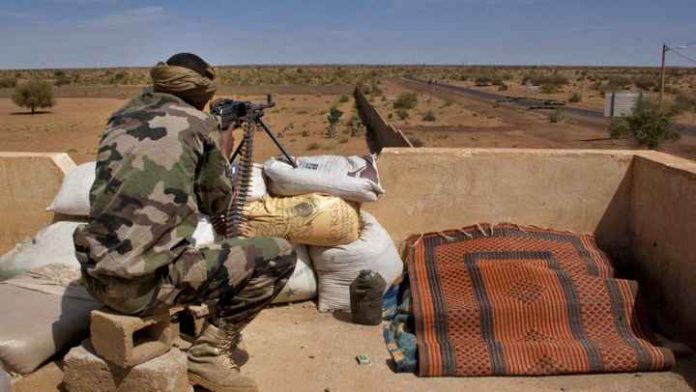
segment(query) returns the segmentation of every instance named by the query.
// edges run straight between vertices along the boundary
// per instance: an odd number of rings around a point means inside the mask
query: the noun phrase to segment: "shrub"
[[[419,138],[415,138],[415,137],[413,138],[409,138],[411,142],[411,144],[415,147],[422,147],[426,144]]]
[[[578,93],[576,92],[572,94],[568,101],[571,103],[577,103],[582,101],[582,96]]]
[[[342,137],[338,139],[338,143],[343,144],[347,143],[350,140],[346,137]]]
[[[2,77],[4,78],[0,78],[0,88],[12,88],[16,87],[17,83],[17,82],[16,78],[10,77]]]
[[[646,91],[650,91],[656,89],[658,85],[656,78],[652,77],[645,76],[641,76],[633,80],[633,84],[639,89]]]
[[[17,86],[12,97],[13,102],[18,106],[30,109],[32,114],[35,114],[37,108],[43,108],[52,107],[55,103],[53,88],[51,84],[43,80],[33,79],[21,85]]]
[[[556,93],[559,91],[559,87],[557,85],[551,84],[544,84],[540,86],[540,92],[544,94],[549,94]]]
[[[67,85],[71,83],[71,81],[70,77],[63,73],[61,75],[57,76],[57,78],[54,83],[56,87],[57,86]]]
[[[510,88],[506,85],[502,85],[498,87],[498,91],[506,91]]]
[[[393,104],[393,109],[406,109],[406,110],[414,108],[417,104],[418,100],[417,99],[417,95],[414,93],[400,93],[397,97]]]
[[[305,130],[301,132],[301,136],[304,137],[308,137],[310,135],[309,131]]]
[[[397,117],[401,120],[405,120],[409,118],[409,115],[407,111],[403,109],[398,109],[396,112]]]
[[[310,143],[306,148],[307,151],[310,151],[319,149],[323,146],[322,145],[316,142],[312,142],[314,143]]]
[[[622,76],[612,76],[608,78],[607,83],[605,87],[605,91],[609,91],[624,90],[629,88],[633,83],[629,78]]]
[[[370,94],[374,96],[379,96],[383,94],[383,92],[379,86],[375,83],[373,81],[370,86],[368,91],[370,92],[365,94]]]
[[[431,110],[429,110],[423,115],[422,120],[425,121],[430,121],[428,122],[436,121],[436,118],[434,114]]]
[[[557,90],[564,86],[568,84],[568,80],[565,76],[555,73],[548,75],[541,74],[534,72],[524,75],[522,80],[522,84],[529,84],[543,86],[550,86],[546,88],[552,89],[555,88],[557,92]]]
[[[689,95],[683,93],[679,93],[675,98],[673,106],[673,111],[678,113],[681,112],[691,112],[696,113],[696,94],[693,93]]]
[[[343,113],[337,107],[333,106],[327,115],[327,119],[329,123],[329,126],[327,132],[329,138],[336,138],[336,127]]]
[[[549,122],[552,123],[558,123],[562,121],[563,120],[563,116],[561,112],[557,109],[555,109],[548,117]]]
[[[123,71],[119,71],[112,75],[112,76],[110,80],[111,84],[126,84],[128,80],[128,76],[129,76],[127,72],[122,70]]]
[[[339,103],[344,103],[349,101],[349,97],[346,95],[341,95],[338,100]]]
[[[679,138],[680,134],[672,128],[672,120],[674,116],[675,112],[661,110],[658,105],[642,97],[638,102],[631,115],[615,120],[610,129],[610,134],[612,138],[617,138],[627,135],[632,135],[640,145],[644,145],[653,149],[659,146],[663,141],[674,140]]]
[[[493,83],[493,79],[490,76],[484,75],[480,76],[478,76],[475,80],[475,85],[481,87],[489,86]]]

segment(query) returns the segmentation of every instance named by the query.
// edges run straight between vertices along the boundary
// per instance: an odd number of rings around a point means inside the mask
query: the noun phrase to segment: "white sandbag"
[[[96,162],[90,162],[79,165],[66,175],[56,196],[51,204],[47,209],[54,212],[68,215],[79,216],[89,216],[90,210],[89,193],[96,176]],[[263,175],[263,165],[256,163],[253,164],[251,185],[247,200],[252,201],[258,200],[267,195],[267,191],[265,181]]]
[[[8,278],[30,269],[50,264],[61,264],[79,268],[79,263],[76,258],[73,240],[73,234],[76,228],[85,223],[81,222],[60,221],[52,224],[40,230],[33,239],[16,244],[15,248],[0,257],[0,278]]]
[[[347,200],[358,202],[374,202],[384,191],[380,185],[379,177],[374,156],[361,157],[357,156],[326,156],[297,157],[298,168],[294,168],[285,161],[272,158],[265,163],[264,172],[269,181],[268,186],[270,191],[273,195],[290,196],[312,193],[323,193],[340,197]]]
[[[68,215],[79,216],[88,216],[90,211],[89,193],[92,185],[95,179],[96,169],[96,162],[89,162],[77,166],[66,175],[56,196],[51,204],[47,209],[54,212]]]
[[[77,344],[88,336],[90,312],[102,306],[97,301],[90,297],[84,288],[75,284],[64,287],[54,280],[34,275],[21,275],[21,276],[0,282],[0,314],[2,318],[0,325],[0,364],[5,370],[22,374],[31,373],[47,360],[57,353]]]
[[[362,211],[361,216],[363,224],[359,240],[347,245],[328,247],[310,246],[309,252],[319,279],[318,297],[319,297],[319,311],[350,310],[350,302],[349,287],[362,269],[370,269],[380,274],[388,286],[403,273],[403,263],[388,233],[371,214]]]
[[[309,300],[316,297],[317,284],[315,274],[312,268],[312,264],[308,254],[307,246],[303,245],[295,245],[295,250],[297,254],[297,262],[294,271],[283,290],[279,294],[273,301],[274,304]]]
[[[249,192],[247,196],[247,201],[256,201],[261,199],[267,195],[267,189],[263,173],[263,165],[256,163],[254,163],[252,167],[252,174]],[[232,168],[233,177],[237,170],[236,163]]]

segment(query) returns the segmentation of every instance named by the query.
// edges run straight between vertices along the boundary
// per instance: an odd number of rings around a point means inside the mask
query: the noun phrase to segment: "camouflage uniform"
[[[159,93],[144,93],[112,115],[100,140],[95,181],[90,192],[91,211],[89,223],[77,229],[73,236],[86,287],[95,297],[113,309],[128,314],[148,313],[160,306],[185,303],[203,302],[215,305],[214,325],[237,332],[279,293],[292,273],[296,258],[291,246],[283,239],[269,238],[229,239],[203,249],[192,248],[189,239],[197,224],[197,211],[212,216],[223,213],[229,208],[233,195],[228,165],[219,148],[218,124],[215,118],[196,109],[174,95]]]

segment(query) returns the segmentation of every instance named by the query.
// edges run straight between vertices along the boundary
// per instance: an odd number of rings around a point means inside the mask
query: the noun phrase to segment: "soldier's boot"
[[[209,323],[188,351],[188,376],[191,383],[207,389],[213,392],[258,392],[257,384],[250,378],[241,375],[240,370],[231,357],[235,342],[231,341],[227,334]]]

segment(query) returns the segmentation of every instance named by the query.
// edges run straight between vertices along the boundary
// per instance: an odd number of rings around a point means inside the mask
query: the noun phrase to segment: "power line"
[[[673,47],[670,48],[672,49],[686,49],[693,46],[696,46],[696,41],[692,41],[685,44]]]
[[[695,64],[696,64],[696,59],[690,57],[684,54],[673,48],[669,48],[669,50],[673,52],[675,54],[683,59],[687,60]]]

